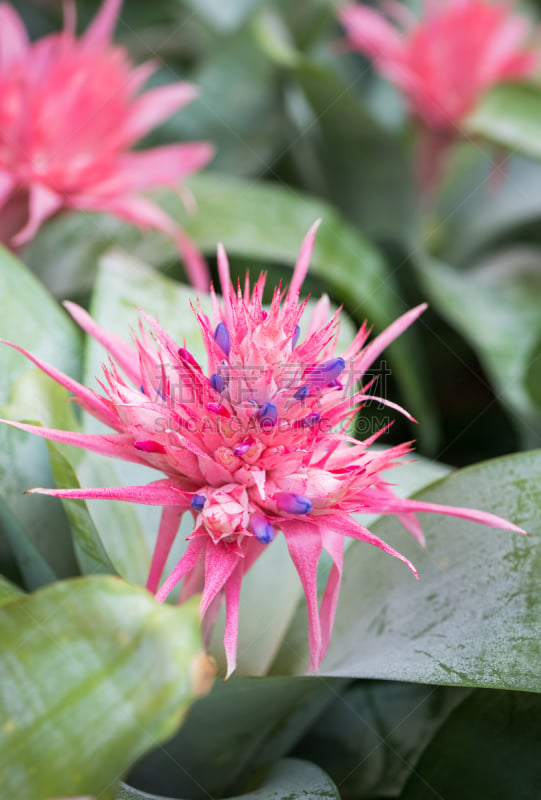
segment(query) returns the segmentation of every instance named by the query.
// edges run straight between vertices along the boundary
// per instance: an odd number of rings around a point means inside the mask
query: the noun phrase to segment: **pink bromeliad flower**
[[[394,514],[421,543],[423,538],[415,511],[447,514],[515,531],[520,528],[488,512],[436,505],[396,496],[380,474],[410,450],[408,443],[378,451],[370,447],[377,436],[361,442],[346,433],[348,424],[368,395],[361,378],[386,347],[421,314],[424,305],[410,310],[369,343],[365,324],[345,352],[335,354],[340,312],[330,316],[328,299],[324,296],[316,305],[304,337],[299,326],[307,302],[298,298],[309,263],[316,225],[304,240],[288,291],[276,289],[268,311],[261,307],[265,276],[259,278],[252,291],[231,286],[225,249],[218,247],[222,302],[212,293],[213,320],[195,308],[208,360],[205,370],[186,349],[174,342],[156,321],[141,311],[145,326],[131,348],[114,334],[100,328],[83,309],[68,302],[66,307],[82,328],[107,348],[111,364],[104,368],[103,395],[88,389],[16,345],[11,345],[71,392],[82,408],[114,430],[115,434],[82,434],[11,422],[13,426],[50,439],[152,467],[166,475],[148,485],[64,490],[36,489],[31,491],[67,498],[107,498],[164,507],[146,587],[162,601],[182,579],[180,601],[202,591],[200,610],[208,635],[223,595],[226,603],[225,646],[229,676],[236,666],[239,600],[243,576],[282,531],[305,592],[309,620],[310,670],[316,670],[329,644],[341,580],[344,539],[348,537],[367,542],[402,560],[416,574],[413,564],[351,517],[354,512]],[[160,586],[166,561],[184,512],[193,514],[194,526],[184,555]],[[317,591],[317,565],[323,549],[330,554],[333,564],[320,606]]]
[[[149,62],[134,68],[123,48],[112,45],[111,37],[123,0],[106,0],[88,30],[76,39],[74,6],[67,2],[65,31],[30,42],[22,22],[11,5],[0,3],[0,241],[15,249],[29,241],[45,220],[65,208],[111,213],[139,226],[161,231],[174,238],[191,280],[199,289],[208,289],[208,269],[199,251],[173,219],[139,192],[160,186],[177,187],[180,179],[202,168],[212,157],[213,147],[205,142],[176,144],[133,152],[133,144],[197,96],[193,85],[180,82],[141,92],[143,86],[157,66]]]
[[[490,87],[501,82],[531,78],[540,70],[541,53],[525,43],[532,31],[531,21],[515,12],[510,3],[485,0],[426,0],[423,18],[417,21],[411,12],[401,4],[389,0],[384,5],[385,11],[398,25],[393,25],[383,14],[370,7],[348,2],[339,9],[339,18],[346,30],[350,44],[371,59],[381,73],[404,93],[412,113],[423,123],[425,136],[420,157],[421,178],[425,186],[438,179],[442,164],[433,165],[434,159],[440,162],[459,133],[460,123]]]

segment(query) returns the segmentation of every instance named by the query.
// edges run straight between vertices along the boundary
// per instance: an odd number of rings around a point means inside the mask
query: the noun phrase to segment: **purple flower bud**
[[[296,347],[300,334],[300,326],[296,325],[294,329],[291,341],[291,346],[292,350]]]
[[[288,513],[297,514],[301,515],[310,513],[313,507],[311,501],[304,496],[292,493],[280,492],[275,495],[275,501],[279,509]]]
[[[164,446],[155,441],[151,440],[141,440],[134,442],[135,448],[143,452],[153,453],[160,454],[165,454],[166,450]]]
[[[261,544],[268,544],[273,541],[275,534],[274,526],[261,514],[256,512],[251,515],[250,520],[250,530],[256,537]]]
[[[303,385],[297,389],[293,396],[294,399],[300,401],[305,400],[308,395],[310,390],[308,386],[307,385]]]
[[[276,425],[278,414],[277,406],[272,402],[268,402],[261,406],[257,414],[258,419],[263,427],[273,427]]]
[[[210,377],[209,381],[212,388],[219,393],[223,391],[225,387],[225,381],[222,375],[217,373],[213,373]]]
[[[230,336],[225,323],[221,322],[216,326],[214,334],[214,338],[216,342],[225,354],[228,357],[230,352],[231,347],[231,343]]]
[[[192,497],[191,501],[191,505],[193,509],[199,512],[203,509],[206,501],[206,496],[202,494],[197,494]]]
[[[335,385],[336,380],[345,368],[345,359],[338,357],[322,363],[305,371],[305,377],[310,383],[322,386],[328,386]]]
[[[318,412],[310,412],[301,422],[302,426],[310,427],[318,423],[321,418],[321,414]]]

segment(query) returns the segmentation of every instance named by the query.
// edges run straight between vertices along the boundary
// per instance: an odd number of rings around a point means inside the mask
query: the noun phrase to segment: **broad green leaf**
[[[432,800],[436,797],[443,797],[447,800],[477,800],[482,797],[497,800],[516,798],[523,800],[537,800],[541,783],[541,765],[539,759],[539,742],[541,735],[541,698],[534,694],[505,691],[476,690],[455,710],[425,750],[399,800]]]
[[[408,497],[413,495],[451,472],[452,468],[446,464],[423,457],[414,452],[402,460],[399,465],[381,473],[383,479],[393,486],[393,490],[399,497]],[[358,517],[364,525],[368,525],[380,517],[377,515],[359,514]],[[380,449],[376,444],[375,449]],[[345,546],[349,546],[348,541]]]
[[[33,588],[50,580],[55,574],[61,577],[76,573],[77,569],[72,550],[68,525],[59,502],[50,498],[24,497],[24,491],[36,485],[52,485],[52,480],[45,443],[31,436],[0,425],[0,502],[11,520],[10,531],[11,547],[29,587]],[[5,250],[0,251],[0,295],[3,301],[0,323],[0,337],[21,345],[74,377],[78,377],[80,366],[80,337],[75,327],[46,291],[21,263]],[[32,395],[25,388],[28,374],[36,370],[32,364],[20,354],[5,345],[0,345],[0,401],[2,416],[20,420],[22,411],[27,420],[38,421],[47,402],[40,393]],[[15,537],[11,536],[15,528],[18,532]]]
[[[316,800],[341,800],[338,791],[330,778],[319,768],[309,762],[289,758],[278,762],[266,770],[262,781],[258,781],[258,788],[234,797],[229,797],[229,800]],[[136,790],[123,784],[115,800],[173,800]],[[185,800],[185,798],[178,797],[174,800]]]
[[[422,524],[428,542],[423,551],[404,533],[395,517],[386,518],[371,527],[373,532],[412,559],[421,576],[418,583],[403,564],[368,545],[355,543],[347,550],[342,588],[330,647],[320,674],[467,686],[484,686],[541,692],[541,679],[539,674],[541,601],[537,578],[541,564],[541,549],[538,535],[541,530],[541,451],[532,451],[486,462],[451,474],[418,495],[426,501],[487,510],[511,520],[533,535],[527,537],[436,514],[422,514]],[[307,663],[306,631],[292,628],[272,669],[281,673],[302,673]]]
[[[501,84],[494,87],[487,92],[473,111],[461,124],[467,136],[479,136],[491,143],[536,159],[541,159],[541,87],[533,84]]]
[[[0,525],[3,569],[21,577],[26,587],[30,588],[53,582],[57,577],[44,556],[30,538],[18,519],[12,512],[6,502],[0,498]]]
[[[0,575],[0,606],[8,603],[21,597],[24,593],[20,588],[3,576]]]
[[[353,682],[325,711],[294,751],[295,756],[316,763],[327,772],[339,787],[342,800],[358,800],[362,798],[397,797],[421,754],[450,713],[461,703],[471,690],[454,687],[438,687],[404,683],[365,681]]]
[[[180,609],[158,604],[147,592],[110,577],[92,577],[58,583],[0,608],[1,672],[0,786],[2,795],[20,800],[43,800],[87,793],[103,798],[110,797],[117,780],[141,754],[169,737],[176,730],[194,694],[191,672],[196,666],[200,644],[197,608],[192,603]]]
[[[521,247],[503,250],[494,254],[467,272],[459,272],[439,262],[427,258],[418,262],[419,274],[434,306],[464,337],[476,352],[487,373],[496,393],[529,446],[538,446],[541,441],[541,377],[539,373],[538,360],[541,344],[541,318],[539,312],[541,300],[541,249]]]
[[[86,502],[82,500],[63,500],[63,505],[70,524],[76,556],[80,567],[83,574],[102,573],[115,573],[114,568],[106,552],[102,541],[89,512]],[[57,488],[79,488],[80,484],[68,458],[62,451],[69,449],[60,447],[48,441],[48,445],[51,467]]]
[[[532,234],[541,215],[541,164],[516,155],[510,155],[505,164],[495,164],[488,153],[482,152],[474,144],[459,148],[450,170],[450,177],[448,189],[439,200],[437,217],[430,221],[430,226],[425,233],[430,245],[431,253],[447,263],[468,268],[472,260],[477,258],[489,248],[511,242],[536,241]],[[423,246],[419,245],[414,249],[423,251]],[[528,232],[525,238],[525,225]]]
[[[322,711],[337,697],[345,682],[341,680],[324,680],[312,677],[290,679],[280,678],[233,678],[225,682],[217,682],[210,694],[195,703],[176,737],[141,761],[130,774],[127,781],[142,790],[175,797],[190,797],[195,794],[228,797],[242,790],[259,769],[287,755],[300,738],[312,725]]]
[[[152,527],[144,529],[143,519],[147,519],[140,507],[130,503],[114,501],[88,500],[86,506],[108,558],[116,572],[122,577],[137,584],[144,585],[147,578],[151,554],[149,540],[157,529],[157,522],[149,512],[148,520],[152,523]],[[99,456],[93,453],[87,453],[75,470],[78,481],[82,487],[110,487],[129,484],[129,480],[123,480],[122,463]],[[134,475],[131,483],[148,482],[149,475]],[[152,479],[156,479],[156,473],[152,473]]]

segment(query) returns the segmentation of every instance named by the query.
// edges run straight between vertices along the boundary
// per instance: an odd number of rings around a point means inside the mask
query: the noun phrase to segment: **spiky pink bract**
[[[140,92],[157,66],[149,62],[134,68],[123,48],[111,44],[111,37],[123,0],[105,0],[93,22],[82,36],[76,39],[74,6],[67,2],[65,30],[31,43],[16,11],[8,3],[0,3],[0,241],[17,248],[32,239],[45,219],[65,208],[109,212],[139,226],[161,231],[174,238],[192,283],[202,290],[208,289],[208,271],[201,254],[175,221],[139,192],[160,186],[177,187],[180,179],[202,168],[212,158],[213,147],[207,142],[176,144],[133,152],[132,145],[197,96],[196,88],[183,81]]]
[[[349,44],[372,60],[379,71],[404,93],[411,111],[424,125],[419,167],[422,181],[428,188],[440,175],[447,150],[459,133],[460,122],[474,107],[489,88],[503,81],[527,79],[538,73],[541,63],[541,53],[526,42],[533,29],[529,20],[515,12],[512,3],[487,0],[425,0],[423,16],[419,21],[401,4],[388,0],[381,4],[386,13],[396,24],[392,24],[385,15],[370,7],[356,3],[347,3],[339,9],[339,18],[346,30]]]
[[[316,670],[329,644],[341,579],[344,538],[349,537],[367,542],[402,560],[416,574],[413,564],[351,517],[354,512],[396,514],[407,529],[422,543],[422,534],[414,511],[448,514],[515,531],[517,526],[486,512],[435,505],[397,497],[380,475],[410,450],[408,443],[376,451],[371,446],[376,437],[360,442],[347,434],[346,427],[357,409],[369,396],[359,381],[385,348],[421,314],[424,305],[407,312],[367,345],[369,332],[364,324],[345,353],[335,354],[340,312],[330,316],[327,297],[317,302],[306,335],[301,337],[299,324],[307,303],[298,301],[317,229],[315,225],[304,240],[288,293],[276,290],[268,311],[261,307],[265,278],[262,274],[251,292],[247,279],[244,290],[231,286],[225,249],[218,247],[218,259],[223,298],[221,303],[212,291],[213,322],[198,308],[196,312],[208,359],[206,372],[187,350],[174,342],[155,320],[142,312],[145,323],[131,348],[113,333],[102,330],[84,310],[68,302],[66,306],[79,325],[107,348],[111,363],[104,370],[103,394],[95,393],[13,344],[35,364],[73,393],[80,406],[116,432],[92,436],[12,422],[8,424],[47,438],[153,467],[167,476],[144,486],[65,490],[32,490],[65,498],[106,498],[162,506],[163,510],[147,586],[162,601],[182,579],[180,601],[202,591],[201,608],[206,634],[210,633],[222,596],[227,604],[224,641],[229,676],[236,665],[239,602],[242,577],[281,531],[305,591],[309,620],[310,670]],[[160,587],[161,577],[183,513],[191,511],[195,523],[184,555]],[[333,563],[319,608],[317,591],[317,566],[322,549],[329,553]]]

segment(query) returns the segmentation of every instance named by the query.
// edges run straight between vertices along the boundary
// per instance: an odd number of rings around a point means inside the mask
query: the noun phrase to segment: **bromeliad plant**
[[[367,345],[368,329],[364,324],[345,353],[335,355],[340,312],[329,318],[329,302],[325,296],[316,304],[306,335],[301,338],[300,321],[307,302],[300,302],[300,291],[307,272],[317,226],[312,227],[304,242],[287,293],[276,287],[268,312],[261,305],[266,277],[262,274],[251,292],[247,276],[244,290],[231,284],[226,253],[220,246],[218,254],[223,306],[212,292],[213,322],[200,309],[196,313],[208,359],[207,374],[186,348],[178,346],[152,317],[142,313],[150,331],[142,327],[131,349],[115,335],[100,328],[83,309],[70,303],[66,307],[81,327],[107,349],[110,363],[104,366],[104,395],[96,394],[16,345],[12,345],[71,392],[83,409],[117,432],[113,435],[73,433],[14,422],[8,424],[50,439],[156,468],[168,476],[144,486],[73,489],[35,489],[31,491],[76,499],[106,498],[159,506],[164,508],[146,587],[162,601],[183,578],[180,601],[202,591],[200,610],[208,642],[223,595],[227,606],[224,640],[228,677],[236,667],[239,601],[243,577],[281,530],[303,586],[308,610],[310,653],[309,671],[317,671],[329,645],[342,575],[344,539],[348,537],[367,542],[404,561],[417,576],[412,563],[350,516],[355,513],[395,514],[420,543],[425,541],[414,512],[432,512],[452,515],[517,532],[522,529],[490,513],[397,497],[381,475],[410,450],[408,443],[375,452],[372,446],[380,434],[359,442],[346,429],[364,401],[375,399],[397,410],[398,406],[384,398],[371,398],[368,385],[358,385],[381,352],[423,312],[424,305],[410,310]],[[182,516],[188,510],[195,517],[187,551],[159,589],[159,583]],[[333,563],[319,608],[316,572],[322,549],[330,555]]]
[[[541,429],[539,167],[513,156],[498,192],[485,191],[490,162],[485,142],[541,158],[541,93],[536,83],[540,54],[531,23],[498,0],[444,0],[427,4],[416,19],[404,6],[382,5],[383,13],[354,3],[158,0],[151,4],[82,0],[76,6],[85,30],[76,36],[74,7],[66,2],[62,33],[60,3],[0,3],[0,238],[12,252],[0,250],[0,339],[0,404],[0,535],[0,796],[21,800],[86,797],[108,800],[221,797],[267,800],[463,797],[539,798],[539,559],[541,453],[527,452],[483,462],[454,473],[442,460],[463,466],[519,447],[510,419],[530,447]],[[177,188],[186,174],[185,191],[197,198],[198,214],[188,214],[175,191],[141,194],[155,186]],[[391,400],[393,393],[419,420],[417,449],[439,461],[411,457],[411,416]],[[155,269],[183,277],[180,254],[198,294]],[[13,251],[51,288],[72,315],[65,313]],[[212,155],[207,139],[218,145],[210,172],[192,176]],[[292,273],[299,243],[314,218],[325,222],[307,235]],[[441,172],[452,145],[453,169]],[[345,54],[339,19],[352,47]],[[117,20],[122,47],[111,42]],[[472,523],[506,528],[502,535]],[[442,316],[462,334],[451,336]],[[218,290],[207,293],[211,271]],[[136,227],[156,229],[143,238]]]
[[[110,43],[123,0],[105,0],[92,23],[80,39],[75,38],[75,8],[72,2],[65,5],[65,30],[31,43],[16,11],[8,3],[0,3],[0,241],[15,249],[29,242],[47,219],[64,209],[108,212],[144,228],[156,229],[174,238],[190,279],[200,290],[208,287],[208,270],[202,255],[176,222],[154,203],[140,195],[142,191],[165,186],[176,188],[182,178],[204,167],[213,156],[213,148],[208,142],[193,142],[135,151],[133,146],[159,124],[194,99],[198,90],[189,83],[179,82],[140,92],[157,67],[150,61],[134,68],[125,50]]]
[[[533,27],[527,18],[515,12],[508,4],[481,0],[444,0],[439,3],[425,2],[421,19],[416,19],[409,9],[399,4],[387,4],[385,14],[361,3],[345,3],[339,10],[340,20],[345,28],[350,45],[373,61],[379,72],[403,93],[410,111],[422,125],[418,157],[419,178],[425,190],[433,190],[442,177],[450,146],[461,138],[461,123],[475,107],[488,89],[502,82],[532,79],[539,74],[541,64],[539,48],[531,42]]]

